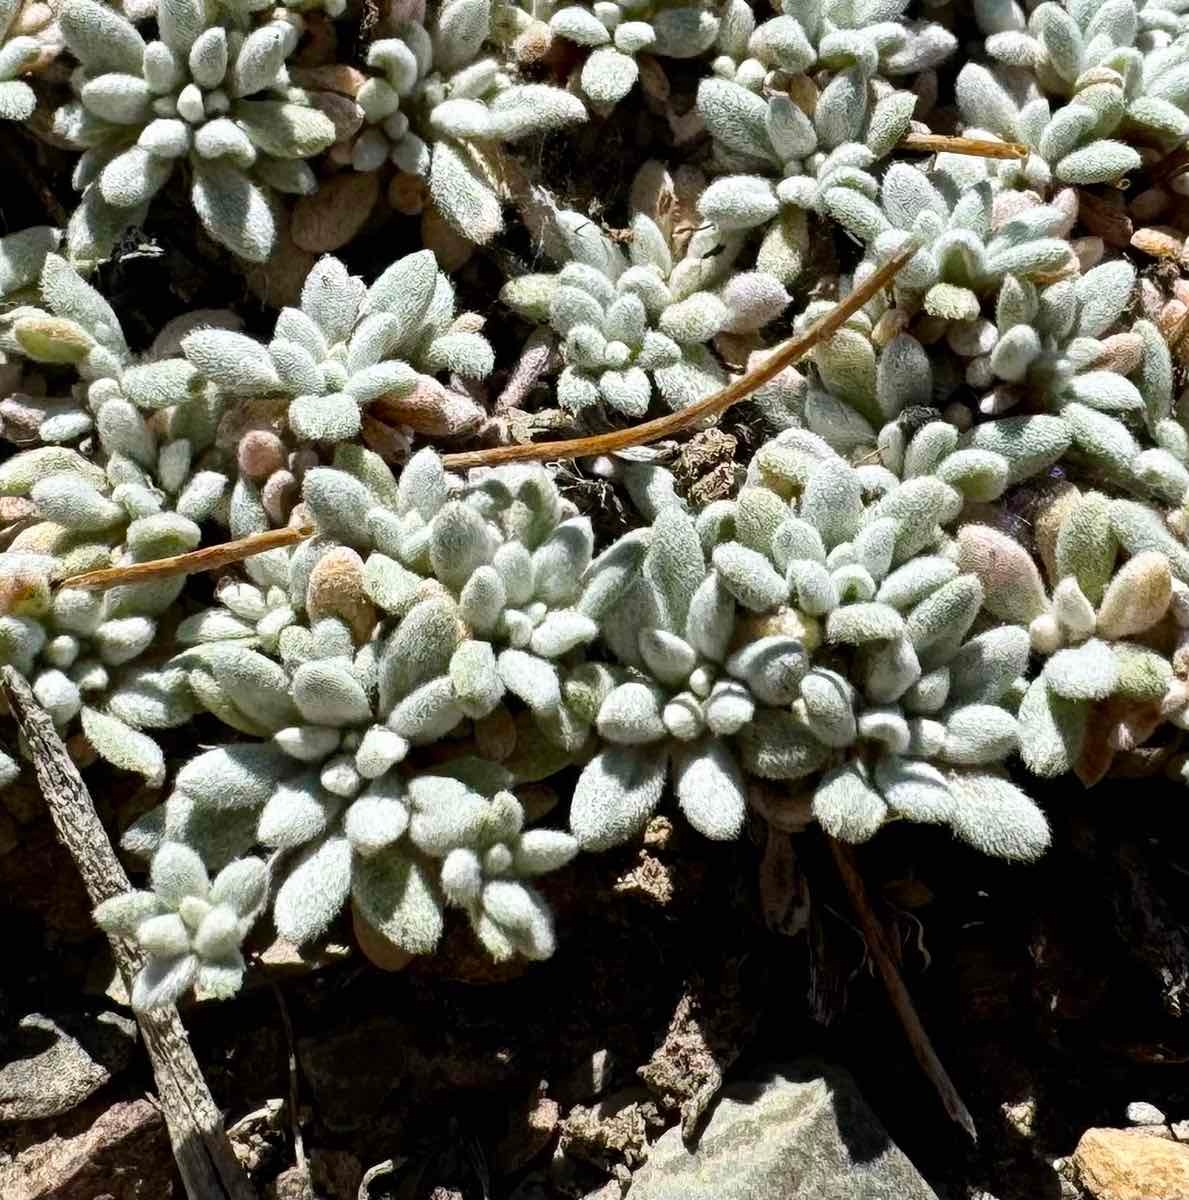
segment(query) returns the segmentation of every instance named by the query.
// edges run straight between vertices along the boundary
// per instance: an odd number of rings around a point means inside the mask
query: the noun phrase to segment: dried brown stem
[[[865,938],[868,950],[877,967],[890,1000],[918,1063],[935,1088],[948,1115],[968,1134],[972,1141],[977,1141],[977,1131],[970,1113],[936,1053],[898,970],[881,923],[872,909],[852,849],[836,839],[826,835],[837,868]]]
[[[222,1118],[196,1060],[175,1007],[171,1005],[136,1015],[152,1067],[175,1160],[189,1200],[254,1200],[255,1195],[224,1132]],[[48,715],[38,704],[27,682],[12,666],[0,667],[0,690],[27,744],[39,785],[60,841],[69,850],[93,906],[129,890],[129,880],[112,847],[87,788]],[[117,968],[129,992],[144,960],[138,947],[122,938],[109,937]]]
[[[926,133],[910,132],[903,137],[898,145],[899,149],[932,153],[951,153],[984,158],[1022,161],[1028,158],[1030,151],[1027,145],[1020,143]]]
[[[597,435],[561,441],[501,447],[445,455],[442,460],[448,469],[462,469],[522,461],[547,461],[600,455],[650,443],[704,423],[744,399],[840,329],[848,319],[890,283],[916,251],[911,247],[901,251],[817,322],[773,351],[759,367],[734,380],[723,389],[677,412],[634,426]]]
[[[298,1070],[293,1027],[281,987],[273,981],[272,986],[279,1008],[286,1040],[289,1087],[289,1111],[294,1143],[295,1164],[300,1174],[308,1181],[309,1173],[300,1121],[299,1102]]]
[[[106,590],[116,586],[141,583],[163,578],[211,571],[246,559],[269,550],[298,543],[312,536],[315,531],[313,526],[299,526],[267,531],[173,557],[92,571],[62,580],[60,587],[88,590]]]

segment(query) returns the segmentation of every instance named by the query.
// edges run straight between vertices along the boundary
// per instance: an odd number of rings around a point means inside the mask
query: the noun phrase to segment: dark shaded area
[[[534,1145],[523,1124],[542,1096],[557,1102],[559,1115],[619,1092],[659,1118],[653,1132],[680,1119],[682,1070],[694,1093],[709,1063],[728,1080],[760,1078],[772,1066],[812,1052],[848,1068],[891,1135],[946,1200],[958,1200],[980,1186],[1000,1200],[1054,1200],[1061,1194],[1049,1160],[1069,1152],[1087,1126],[1123,1124],[1128,1101],[1148,1099],[1178,1120],[1189,1105],[1189,1034],[1177,1007],[1186,900],[1183,825],[1176,791],[1150,782],[1140,803],[1129,785],[1107,783],[1089,794],[1073,783],[1049,790],[1057,849],[1034,869],[997,865],[928,828],[890,828],[860,858],[874,904],[902,948],[902,969],[925,1024],[979,1125],[980,1144],[972,1148],[947,1118],[910,1054],[878,982],[871,975],[826,849],[812,832],[794,839],[812,898],[809,935],[786,939],[765,929],[758,913],[755,839],[725,846],[705,842],[676,823],[671,839],[587,858],[545,883],[558,920],[559,951],[544,965],[492,969],[462,926],[452,927],[438,956],[390,976],[354,956],[307,974],[258,966],[253,977],[278,979],[294,1026],[305,1145],[345,1153],[364,1166],[395,1156],[406,1164],[372,1195],[425,1195],[451,1185],[465,1198],[502,1197],[556,1140],[549,1127]],[[90,929],[80,886],[36,807],[20,810],[10,814],[17,844],[0,858],[0,908],[13,964],[0,987],[6,1026],[31,1010],[103,1011],[102,946]],[[201,1063],[230,1124],[288,1093],[287,1045],[273,989],[254,985],[232,1003],[192,1006],[184,1015]],[[109,825],[123,825],[143,802],[102,769],[89,772]],[[287,1114],[261,1141],[256,1178],[269,1178],[292,1163]],[[134,1097],[152,1085],[142,1056],[86,1105]],[[669,1042],[694,1049],[644,1070],[682,1010],[694,1037]],[[0,1144],[11,1153],[45,1136],[45,1124],[5,1127]],[[580,1168],[593,1187],[604,1176],[588,1163]]]

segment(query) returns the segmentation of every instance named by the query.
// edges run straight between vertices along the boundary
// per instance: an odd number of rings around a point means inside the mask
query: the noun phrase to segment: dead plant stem
[[[292,526],[248,536],[228,542],[172,557],[98,570],[67,578],[60,583],[59,587],[88,590],[105,590],[121,585],[142,583],[163,578],[211,571],[246,559],[269,550],[295,544],[313,536],[314,526]]]
[[[1028,146],[1022,143],[1010,142],[926,133],[909,132],[899,141],[898,149],[931,153],[948,153],[1002,160],[1022,161],[1028,158],[1030,151]]]
[[[554,442],[507,446],[445,455],[442,460],[448,469],[463,469],[527,461],[548,461],[606,454],[649,443],[704,424],[747,397],[835,333],[859,310],[889,284],[915,253],[915,246],[901,251],[875,272],[832,310],[808,328],[772,351],[761,365],[738,378],[719,391],[679,411],[635,426],[591,436]]]
[[[838,871],[849,897],[867,944],[868,951],[878,970],[894,1010],[903,1028],[915,1058],[936,1090],[948,1115],[968,1134],[972,1141],[977,1141],[977,1131],[969,1111],[936,1053],[900,974],[881,923],[871,907],[852,847],[826,835]]]

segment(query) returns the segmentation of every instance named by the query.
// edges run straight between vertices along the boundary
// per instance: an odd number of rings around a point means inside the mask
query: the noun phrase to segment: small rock
[[[1136,1136],[1135,1132],[1113,1129],[1090,1129],[1083,1134],[1072,1156],[1082,1186],[1094,1200],[1182,1200],[1189,1195],[1189,1147],[1176,1142],[1152,1137]]]
[[[1162,226],[1160,227],[1147,227],[1136,230],[1129,241],[1132,246],[1143,253],[1156,258],[1179,259],[1184,251],[1184,241],[1176,230]]]
[[[674,869],[651,854],[645,849],[638,851],[638,860],[635,866],[616,880],[613,889],[619,895],[634,896],[663,908],[672,902],[674,894]]]
[[[1026,1139],[1031,1139],[1035,1133],[1035,1123],[1037,1112],[1037,1104],[1034,1098],[1030,1097],[1022,1101],[1014,1103],[1005,1103],[1001,1105],[1001,1111],[1008,1123],[1019,1136]]]
[[[682,1136],[690,1141],[722,1084],[725,1072],[732,1066],[746,1041],[754,1017],[741,997],[738,959],[726,958],[721,962],[713,980],[693,979],[677,1004],[664,1039],[637,1074],[655,1096],[663,1109],[680,1109]]]
[[[531,1095],[525,1103],[510,1111],[506,1130],[495,1147],[494,1159],[497,1170],[504,1175],[515,1173],[532,1161],[550,1142],[558,1128],[561,1112],[559,1102],[545,1094],[542,1088]]]
[[[664,1122],[644,1088],[634,1088],[615,1093],[595,1107],[575,1106],[561,1124],[560,1149],[566,1157],[590,1164],[610,1174],[625,1167],[633,1168],[643,1163],[648,1153],[648,1132],[663,1127]]]
[[[288,305],[298,306],[305,279],[317,259],[317,255],[301,248],[294,241],[287,222],[282,222],[277,245],[272,255],[265,263],[251,266],[245,271],[245,281],[252,293],[266,305],[281,307]]]
[[[294,1165],[281,1173],[269,1187],[266,1194],[268,1200],[317,1200],[308,1169]]]
[[[22,778],[3,790],[0,802],[20,827],[40,818],[42,824],[20,830],[20,851],[0,855],[0,894],[4,899],[9,922],[13,917],[30,918],[38,922],[48,936],[72,943],[89,942],[96,934],[90,901],[70,855],[57,839],[50,824],[45,818],[45,806],[31,772],[26,772],[30,779]],[[72,958],[67,966],[74,967],[83,960]]]
[[[258,955],[260,964],[268,969],[268,978],[275,980],[302,975],[343,962],[351,956],[351,947],[345,943],[331,941],[316,948],[302,948],[278,937]]]
[[[726,1088],[694,1151],[686,1148],[678,1128],[667,1130],[652,1147],[647,1161],[631,1182],[630,1200],[890,1200],[936,1200],[936,1195],[901,1150],[894,1144],[866,1104],[849,1074],[837,1068],[802,1062],[762,1082],[733,1084]]]
[[[696,504],[703,505],[714,500],[732,497],[737,489],[734,455],[737,447],[737,438],[718,429],[711,429],[697,433],[682,448],[672,467],[678,489]]]
[[[1166,1121],[1165,1114],[1152,1103],[1141,1101],[1129,1103],[1126,1110],[1126,1119],[1131,1125],[1142,1126],[1165,1125]]]
[[[624,1193],[623,1185],[617,1180],[611,1180],[597,1190],[586,1195],[582,1200],[622,1200]]]
[[[436,259],[441,270],[448,273],[456,272],[471,258],[475,249],[475,244],[457,232],[433,206],[426,206],[421,212],[421,232],[423,245],[434,252]]]
[[[163,1119],[156,1107],[146,1099],[117,1103],[101,1115],[89,1129],[72,1137],[56,1137],[25,1149],[10,1162],[0,1167],[0,1195],[6,1200],[134,1200],[167,1200],[181,1193],[175,1186],[175,1168]]]
[[[28,1121],[57,1116],[78,1106],[127,1065],[136,1037],[136,1022],[113,1013],[102,1013],[96,1019],[76,1018],[68,1022],[75,1037],[51,1018],[34,1013],[24,1017],[2,1051],[10,1061],[0,1068],[0,1121]]]
[[[226,1131],[234,1153],[241,1166],[250,1173],[260,1172],[285,1141],[281,1119],[285,1103],[278,1097],[266,1102],[264,1106],[242,1117]]]
[[[444,1093],[456,1093],[451,1098],[461,1105],[464,1093],[486,1094],[516,1078],[516,1066],[505,1048],[484,1043],[478,1030],[443,1028],[440,1023],[378,1015],[365,1021],[347,1020],[310,1038],[299,1038],[296,1049],[299,1065],[309,1085],[322,1125],[333,1133],[373,1132],[381,1125],[386,1137],[408,1119],[410,1108],[423,1109]]]

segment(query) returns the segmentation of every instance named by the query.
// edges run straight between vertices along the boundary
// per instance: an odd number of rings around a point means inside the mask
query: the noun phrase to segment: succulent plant
[[[806,212],[822,212],[822,199],[831,188],[853,188],[873,202],[880,188],[873,172],[909,129],[916,96],[872,83],[865,86],[872,98],[856,103],[855,97],[825,89],[808,116],[791,96],[781,91],[762,97],[734,81],[712,78],[701,81],[697,106],[713,139],[719,163],[731,171],[708,186],[698,203],[701,215],[729,233],[764,227],[767,231],[757,261],[789,285],[796,279],[807,250]],[[842,117],[829,106],[841,109]]]
[[[982,4],[979,13],[988,55],[1000,65],[995,71],[971,62],[964,67],[957,82],[958,99],[966,125],[1027,144],[1033,152],[1024,167],[1003,172],[1008,179],[1014,174],[1031,186],[1043,190],[1052,179],[1078,185],[1113,182],[1142,164],[1136,143],[1172,148],[1189,132],[1189,95],[1183,83],[1184,65],[1189,62],[1189,21],[1177,5],[1138,4],[1125,0],[1103,5],[1074,0],[1067,5],[1049,1],[1036,6],[1026,17],[1015,3]],[[1058,97],[1068,102],[1052,107],[1047,97]]]
[[[184,674],[168,668],[136,666],[137,660],[152,648],[162,616],[174,605],[185,583],[181,577],[121,586],[100,593],[59,586],[64,579],[88,570],[167,557],[194,549],[202,539],[198,521],[211,516],[229,486],[226,478],[214,471],[188,472],[189,444],[178,440],[161,445],[158,459],[172,492],[130,458],[113,452],[105,472],[68,448],[51,446],[25,451],[5,463],[0,489],[5,495],[29,497],[32,521],[0,556],[0,577],[3,581],[3,659],[29,678],[34,694],[63,732],[78,718],[93,749],[112,765],[142,774],[155,787],[164,781],[166,763],[150,731],[185,724],[196,711]]]
[[[983,326],[950,337],[964,349],[986,349],[967,366],[966,381],[974,387],[990,387],[978,402],[981,410],[994,418],[1019,406],[1058,414],[1069,430],[1070,458],[1135,494],[1179,507],[1189,487],[1189,441],[1173,410],[1173,367],[1167,345],[1156,326],[1142,319],[1123,332],[1113,332],[1132,301],[1136,278],[1134,268],[1122,260],[1097,266],[1077,279],[1064,280],[1040,290],[1009,275],[998,297],[996,327]],[[1032,470],[1044,469],[1051,462],[1038,462]]]
[[[1136,278],[1134,270],[1125,260],[1102,264],[1081,276],[1040,288],[1011,274],[1006,277],[997,299],[995,324],[980,322],[977,329],[957,331],[950,340],[962,348],[984,351],[971,359],[966,369],[966,382],[977,389],[992,387],[980,399],[979,408],[990,416],[1001,415],[1026,400],[1031,411],[1060,411],[1069,403],[1085,404],[1097,410],[1117,414],[1142,412],[1145,401],[1138,388],[1125,377],[1141,368],[1144,342],[1141,334],[1121,334],[1106,340],[1130,304]]]
[[[158,817],[166,838],[179,834],[202,843],[202,858],[225,859],[257,842],[279,846],[285,863],[272,906],[278,933],[298,945],[323,935],[350,897],[355,918],[383,943],[407,955],[432,953],[443,933],[445,904],[464,909],[480,942],[498,962],[518,953],[533,960],[550,956],[554,944],[551,914],[529,881],[566,863],[578,850],[573,838],[556,830],[524,829],[524,810],[513,794],[497,786],[508,775],[493,764],[460,764],[456,775],[447,767],[403,779],[389,773],[370,781],[357,796],[345,801],[311,784],[298,759],[288,761],[276,746],[243,744],[207,750],[179,772],[176,789]],[[154,852],[153,863],[172,846],[142,821],[125,841],[137,850]],[[246,859],[234,858],[223,871],[235,872]]]
[[[9,341],[7,349],[0,345],[0,428],[5,439],[17,446],[38,439],[37,428],[50,407],[43,401],[49,385],[33,368],[22,352]],[[58,248],[61,232],[48,226],[36,226],[0,238],[0,329],[8,311],[21,304],[40,300],[38,287],[46,254]],[[14,419],[13,407],[19,408],[29,420]]]
[[[1112,12],[1094,22],[1094,10],[1085,4],[1070,4],[1067,11],[1084,37],[1092,24],[1097,43],[1094,48],[1101,55],[1118,46],[1135,42],[1143,51],[1155,48],[1189,29],[1189,23],[1175,0],[1135,0],[1115,7]],[[1000,34],[1015,35],[988,45],[988,52],[997,57],[1005,56],[1013,45],[1023,44],[1025,36],[1038,44],[1028,48],[1025,54],[1039,62],[1045,62],[1049,55],[1040,19],[1036,19],[1035,29],[1029,24],[1038,6],[1033,4],[1020,5],[1016,0],[979,0],[973,10],[979,29],[990,38]]]
[[[904,19],[909,0],[876,0],[855,4],[839,0],[780,1],[778,15],[757,25],[753,7],[744,0],[728,0],[717,45],[720,52],[711,67],[718,77],[731,79],[758,93],[763,87],[811,72],[828,71],[826,90],[847,97],[857,110],[844,113],[832,103],[828,105],[840,119],[861,126],[868,115],[864,103],[864,84],[877,74],[890,77],[914,74],[936,67],[952,53],[957,43],[952,33],[935,22]]]
[[[185,673],[196,700],[226,723],[263,741],[216,748],[186,764],[167,803],[134,829],[130,845],[144,852],[171,840],[185,841],[216,867],[257,844],[299,856],[277,892],[274,914],[281,935],[300,943],[322,934],[351,893],[358,917],[405,953],[431,953],[442,931],[444,901],[465,909],[480,940],[495,957],[547,957],[553,945],[548,911],[524,880],[563,864],[578,848],[568,835],[523,829],[524,813],[509,789],[518,779],[510,767],[468,756],[463,742],[455,759],[432,769],[414,767],[420,748],[457,734],[458,726],[487,719],[511,698],[531,712],[545,736],[563,744],[552,758],[581,749],[588,732],[562,711],[559,665],[597,633],[595,623],[570,607],[591,554],[590,522],[571,513],[543,471],[506,469],[465,483],[445,476],[439,458],[426,450],[383,492],[378,459],[371,462],[370,486],[344,471],[317,467],[305,475],[306,503],[323,532],[303,546],[254,568],[258,584],[230,583],[221,590],[222,607],[197,614],[179,627],[179,641],[195,643],[169,664]],[[370,552],[366,560],[341,537]]]
[[[445,0],[428,28],[412,20],[400,26],[399,36],[374,41],[368,51],[368,64],[376,73],[355,96],[369,126],[354,143],[353,162],[358,170],[374,170],[390,159],[402,172],[425,180],[436,210],[460,236],[483,245],[503,229],[498,146],[584,121],[587,112],[579,99],[561,89],[543,84],[514,82],[495,59],[480,57],[491,34],[493,0]]]
[[[835,185],[826,191],[821,202],[826,212],[864,242],[876,260],[884,260],[914,242],[919,248],[897,277],[895,289],[910,311],[919,306],[940,321],[971,321],[981,314],[980,296],[994,291],[1009,272],[1023,278],[1048,277],[1076,270],[1077,265],[1065,236],[1074,219],[1066,207],[1038,204],[996,225],[993,187],[982,160],[939,154],[934,169],[928,172],[905,163],[892,163],[883,176],[878,203],[856,188]]]
[[[722,232],[714,225],[694,227],[692,203],[683,209],[679,196],[694,197],[705,183],[699,173],[688,170],[673,176],[658,162],[646,163],[634,181],[631,203],[631,237],[627,254],[588,220],[568,211],[557,215],[562,238],[574,258],[555,273],[523,276],[506,283],[500,299],[528,319],[546,320],[560,339],[564,366],[556,384],[560,406],[577,413],[605,408],[631,419],[643,416],[652,405],[655,390],[670,409],[680,409],[723,386],[727,376],[706,343],[720,333],[752,334],[780,315],[790,298],[777,277],[764,271],[731,273],[743,245],[742,235]]]
[[[707,0],[686,3],[681,0],[598,0],[590,4],[568,3],[557,5],[548,20],[550,34],[590,50],[580,71],[579,84],[582,93],[596,110],[608,110],[626,97],[640,76],[636,58],[642,53],[678,59],[698,58],[712,47],[720,30],[720,17]],[[522,33],[528,22],[521,21],[515,32]]]
[[[208,997],[225,998],[239,990],[245,967],[240,946],[266,900],[269,870],[258,858],[241,859],[223,869],[212,882],[200,858],[188,846],[166,842],[155,855],[150,872],[150,890],[126,892],[101,903],[94,912],[97,923],[110,934],[130,938],[145,953],[146,961],[133,984],[132,1005],[138,1013],[173,1004],[192,988]]]
[[[601,694],[596,726],[606,746],[587,765],[575,789],[570,825],[584,848],[601,849],[621,842],[641,828],[661,800],[671,760],[678,803],[694,826],[711,837],[734,837],[744,819],[745,773],[764,779],[812,781],[814,813],[829,833],[862,842],[892,817],[948,824],[964,840],[1008,858],[1035,858],[1048,842],[1048,825],[1031,801],[998,770],[1018,741],[1016,721],[1007,705],[1028,662],[1028,634],[1021,627],[993,626],[969,638],[983,604],[983,586],[944,555],[944,527],[962,510],[962,494],[932,475],[922,475],[867,501],[862,476],[813,435],[793,429],[758,450],[739,500],[715,502],[694,522],[674,507],[660,512],[648,537],[631,533],[593,562],[580,608],[600,615],[603,639],[632,675]]]
[[[49,226],[33,226],[0,238],[0,315],[17,304],[36,298],[39,282],[47,253],[57,250],[61,240],[61,232]]]
[[[1032,650],[1045,659],[1044,667],[1029,685],[1019,709],[1021,754],[1030,772],[1046,778],[1073,770],[1088,784],[1098,781],[1109,767],[1115,752],[1140,746],[1165,719],[1174,670],[1154,632],[1171,611],[1184,612],[1189,557],[1181,547],[1176,566],[1160,546],[1172,541],[1153,511],[1135,503],[1073,488],[1064,493],[1054,515],[1047,520],[1044,562],[1053,588],[1048,594],[1032,557],[1008,535],[987,526],[966,526],[959,532],[960,564],[983,580],[988,610],[1003,618],[1028,624]],[[1120,567],[1117,562],[1121,552],[1130,555]]]
[[[1167,66],[1161,52],[1180,43],[1181,36],[1189,31],[1189,20],[1175,0],[1129,0],[1097,6],[1085,0],[1072,0],[1067,4],[1048,2],[1033,6],[1027,14],[1012,0],[981,0],[976,15],[980,27],[987,34],[986,51],[991,58],[1007,67],[1025,68],[1033,74],[1046,93],[1067,96],[1078,88],[1078,81],[1094,69],[1105,68],[1126,76],[1150,59]]]
[[[194,369],[178,356],[140,361],[128,346],[119,319],[102,295],[85,281],[72,264],[49,249],[56,243],[57,232],[44,227],[26,232],[27,240],[13,250],[12,283],[37,284],[35,303],[16,305],[0,316],[0,352],[51,366],[73,367],[79,378],[73,397],[42,403],[37,438],[46,443],[73,441],[95,429],[107,454],[119,454],[149,468],[156,452],[155,440],[143,416],[198,399],[201,391]]]
[[[235,728],[275,739],[302,761],[328,761],[346,741],[359,748],[349,787],[359,790],[378,751],[364,735],[374,727],[389,767],[403,761],[410,745],[432,743],[463,722],[488,717],[508,694],[522,701],[551,732],[561,698],[555,662],[596,636],[594,623],[569,609],[591,554],[590,522],[574,515],[543,471],[507,469],[468,485],[446,476],[436,455],[426,450],[409,462],[398,485],[375,455],[355,456],[354,471],[316,467],[305,474],[305,502],[321,533],[297,549],[258,557],[250,569],[255,583],[229,582],[220,592],[221,606],[192,616],[179,627],[178,639],[195,647],[173,661],[210,679],[193,680],[205,705]],[[303,724],[314,729],[321,756],[304,750]],[[345,768],[336,761],[330,778],[341,791]]]
[[[353,16],[341,0],[63,0],[0,0],[0,115],[43,133],[26,76],[71,51],[73,99],[54,114],[53,139],[83,151],[73,178],[82,200],[62,231],[39,225],[0,240],[0,661],[22,672],[72,752],[139,774],[164,800],[125,831],[124,847],[150,861],[150,889],[109,899],[95,917],[147,956],[132,999],[141,1010],[241,986],[245,935],[266,907],[283,938],[308,944],[349,910],[362,950],[388,967],[438,948],[453,918],[496,959],[548,957],[556,935],[537,877],[639,835],[667,795],[705,837],[733,839],[776,792],[833,838],[862,843],[892,821],[928,822],[997,857],[1030,862],[1049,845],[1049,825],[1021,778],[1160,770],[1189,782],[1189,393],[1178,395],[1189,337],[1183,144],[1189,133],[1189,11],[1184,0],[975,0],[979,59],[939,72],[957,38],[901,0],[784,0],[761,13],[747,0],[451,0],[394,0],[359,26],[359,67],[335,59]],[[102,289],[137,251],[118,244],[178,170],[207,233],[254,267],[244,278],[261,299],[300,292],[262,338],[226,310],[184,312],[144,347],[131,345]],[[904,257],[896,279],[767,382],[722,428],[587,457],[571,472],[527,464],[451,473],[432,446],[466,436],[482,446],[685,408],[770,359],[769,326],[801,335],[894,257]],[[628,104],[637,80],[647,114],[635,155],[666,122],[682,165],[648,161],[606,198],[558,177],[553,147],[514,148]],[[497,269],[509,275],[500,299],[530,326],[527,346],[491,405],[486,381],[501,379],[483,310],[456,312],[455,284],[480,297]],[[422,215],[422,249],[354,275],[374,242],[349,244],[386,183],[390,209]],[[195,560],[120,579],[119,570],[226,540],[213,588],[177,573]],[[227,732],[170,763],[155,732],[200,719]],[[791,304],[816,235],[836,243],[838,263]],[[0,788],[17,780],[28,748],[16,738],[0,754]],[[539,827],[567,790],[569,830]],[[897,162],[897,146],[970,150]],[[610,147],[631,127],[623,111],[606,124]],[[969,138],[1024,143],[996,157]],[[526,413],[549,383],[558,408]]]
[[[36,97],[31,87],[20,78],[43,59],[44,43],[35,36],[31,36],[35,29],[26,28],[23,0],[0,0],[0,120],[27,120],[32,114],[36,104]]]
[[[998,432],[994,421],[971,428],[972,415],[964,399],[965,382],[960,373],[909,333],[898,333],[882,346],[875,345],[876,332],[889,310],[877,317],[865,310],[855,314],[837,333],[813,346],[810,371],[793,370],[781,404],[786,421],[805,428],[824,440],[833,450],[856,465],[868,493],[882,493],[909,479],[932,475],[958,490],[969,503],[985,504],[997,501],[1009,486],[1052,465],[1071,447],[1072,435],[1059,418],[1040,415],[1011,420]],[[801,328],[829,313],[832,302],[812,302],[795,322]]]
[[[298,44],[300,18],[239,27],[222,9],[196,0],[161,0],[157,18],[160,40],[146,43],[132,23],[96,0],[67,0],[60,17],[67,45],[83,67],[74,80],[79,98],[56,110],[54,121],[57,134],[85,151],[75,169],[74,183],[84,194],[68,229],[72,254],[80,258],[103,258],[119,233],[139,220],[179,163],[187,163],[192,204],[209,236],[252,263],[266,261],[278,241],[278,192],[304,195],[316,189],[316,178],[304,160],[325,150],[335,139],[333,123],[308,104],[300,90],[287,87],[286,61]]]
[[[83,731],[100,756],[159,785],[166,775],[162,752],[145,730],[183,725],[196,711],[182,674],[133,665],[154,643],[160,618],[174,605],[185,583],[180,577],[92,592],[59,586],[63,580],[87,571],[170,556],[195,549],[203,538],[199,523],[224,520],[230,484],[217,455],[208,459],[218,407],[193,384],[194,369],[178,357],[137,361],[109,304],[65,260],[48,250],[54,231],[31,231],[24,280],[38,257],[43,261],[35,294],[45,308],[19,304],[0,317],[0,341],[6,352],[75,371],[79,378],[72,396],[60,399],[9,397],[0,406],[6,422],[25,421],[43,444],[10,457],[0,470],[0,494],[28,501],[28,522],[0,557],[4,584],[5,659],[29,678],[35,694],[63,731],[81,716]],[[62,444],[88,436],[100,463]],[[166,327],[161,345],[165,354],[173,338]]]
[[[283,308],[268,346],[236,332],[219,329],[196,330],[181,345],[190,369],[231,398],[289,396],[288,425],[294,437],[303,441],[340,442],[359,435],[364,408],[378,401],[405,402],[409,411],[449,401],[444,389],[431,375],[447,370],[465,379],[480,380],[492,370],[494,352],[475,327],[474,313],[455,317],[453,286],[437,267],[432,251],[424,250],[395,261],[370,287],[332,256],[321,259],[306,277],[299,308]]]

